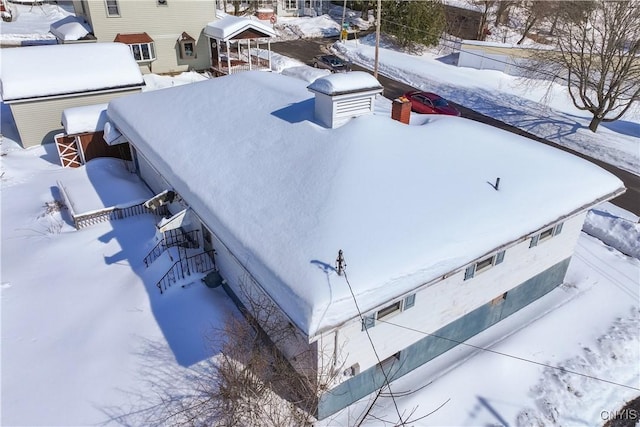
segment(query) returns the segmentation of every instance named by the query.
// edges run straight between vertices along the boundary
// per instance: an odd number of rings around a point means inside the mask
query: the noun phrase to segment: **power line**
[[[339,250],[339,256],[338,261],[339,265],[338,267],[344,276],[346,282],[348,286],[357,311],[363,325],[364,323],[364,318],[358,304],[354,293],[351,285],[348,279],[346,271],[346,265],[342,256],[342,250]],[[389,379],[386,371],[382,368],[383,377],[384,375],[385,382],[389,390],[389,394],[392,400],[397,414],[401,423],[402,423],[402,416],[399,409],[393,393],[392,392]],[[375,356],[379,364],[381,364],[381,361],[373,341],[367,328],[364,328],[368,339],[372,347]]]
[[[423,331],[417,329],[383,320],[378,320],[379,322],[384,323],[404,329],[419,333],[424,335],[442,339],[483,351],[495,354],[517,360],[545,367],[563,372],[580,376],[602,382],[630,389],[636,391],[640,391],[640,388],[634,387],[586,374],[560,367],[536,361],[522,357],[475,345]]]

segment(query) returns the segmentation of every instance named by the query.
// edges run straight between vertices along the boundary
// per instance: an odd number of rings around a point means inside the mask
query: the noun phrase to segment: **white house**
[[[92,43],[88,44],[65,44],[2,49],[2,66],[0,70],[1,93],[3,101],[10,106],[20,137],[23,148],[55,141],[52,136],[62,131],[61,120],[62,112],[68,108],[105,103],[117,97],[140,92],[144,84],[142,75],[127,46],[119,43]]]
[[[202,230],[202,247],[215,249],[217,266],[226,290],[239,302],[249,307],[252,298],[264,298],[279,310],[282,321],[290,324],[297,338],[280,348],[298,369],[323,381],[323,375],[335,376],[318,398],[317,417],[323,419],[384,385],[385,375],[391,380],[405,374],[534,301],[562,283],[588,208],[625,192],[623,185],[615,176],[582,159],[516,135],[455,116],[414,116],[409,125],[391,119],[389,101],[376,95],[382,88],[374,78],[363,72],[328,75],[311,84],[275,73],[248,72],[110,101],[107,114],[134,148],[139,174],[156,193],[172,189],[190,210],[191,226]]]

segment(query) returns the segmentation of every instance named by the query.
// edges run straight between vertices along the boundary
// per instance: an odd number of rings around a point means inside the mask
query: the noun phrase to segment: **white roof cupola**
[[[383,87],[372,75],[362,71],[354,71],[345,73],[336,73],[317,79],[306,88],[315,94],[315,117],[318,122],[330,128],[337,128],[352,118],[373,113],[375,96],[383,92]]]

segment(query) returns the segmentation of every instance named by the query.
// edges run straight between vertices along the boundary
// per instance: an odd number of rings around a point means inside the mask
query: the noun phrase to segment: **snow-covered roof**
[[[264,37],[276,37],[276,32],[269,26],[261,22],[247,18],[228,15],[226,15],[220,19],[207,24],[204,30],[204,34],[210,37],[221,40],[228,40],[241,33],[247,30],[252,30],[264,34]]]
[[[93,105],[69,108],[63,111],[61,121],[66,133],[70,135],[91,132],[95,132],[104,130],[104,126],[108,119],[107,114],[107,103]]]
[[[141,154],[148,158],[208,224],[301,330],[312,336],[355,317],[356,313],[348,285],[333,269],[339,248],[344,251],[349,280],[362,311],[370,310],[448,272],[461,267],[500,247],[622,189],[619,179],[587,161],[520,136],[458,117],[434,116],[420,125],[405,125],[390,119],[387,99],[385,113],[359,117],[336,129],[327,129],[314,121],[314,103],[304,81],[272,73],[246,72],[193,84],[111,100],[108,109],[109,117]],[[248,107],[251,111],[250,126],[237,126],[245,122]],[[498,192],[492,186],[497,177],[502,178]]]
[[[308,86],[309,90],[322,93],[328,95],[336,95],[371,90],[382,90],[383,88],[379,82],[369,73],[362,71],[355,71],[348,73],[334,73],[317,79]]]
[[[129,87],[143,86],[144,82],[140,70],[127,45],[116,43],[88,43],[86,44],[67,44],[25,47],[2,50],[2,66],[0,70],[0,78],[2,85],[2,100],[8,101],[113,89]]]
[[[56,36],[59,40],[68,41],[73,41],[78,40],[88,35],[91,31],[89,24],[81,17],[73,16],[69,16],[51,24],[50,28],[50,32]]]

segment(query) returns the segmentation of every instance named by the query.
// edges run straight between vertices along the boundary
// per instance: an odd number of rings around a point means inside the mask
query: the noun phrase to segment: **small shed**
[[[243,71],[256,70],[271,70],[271,52],[270,48],[271,38],[277,37],[275,31],[267,25],[259,21],[246,18],[228,15],[207,25],[204,32],[209,39],[211,62],[211,70],[214,75],[218,76],[231,74]],[[266,49],[261,47],[266,43]]]
[[[119,96],[140,92],[145,83],[139,68],[126,45],[119,43],[91,43],[89,44],[65,44],[4,49],[2,53],[2,66],[0,70],[1,94],[3,101],[9,105],[17,127],[22,146],[27,147],[54,142],[54,136],[62,131],[60,120],[63,111],[67,108],[105,103]]]
[[[62,117],[62,124],[66,132],[55,135],[55,142],[62,167],[78,167],[95,158],[102,157],[112,157],[130,161],[132,157],[129,145],[123,138],[110,132],[111,127],[108,121],[107,110],[107,103],[89,106],[77,107],[64,110]]]

